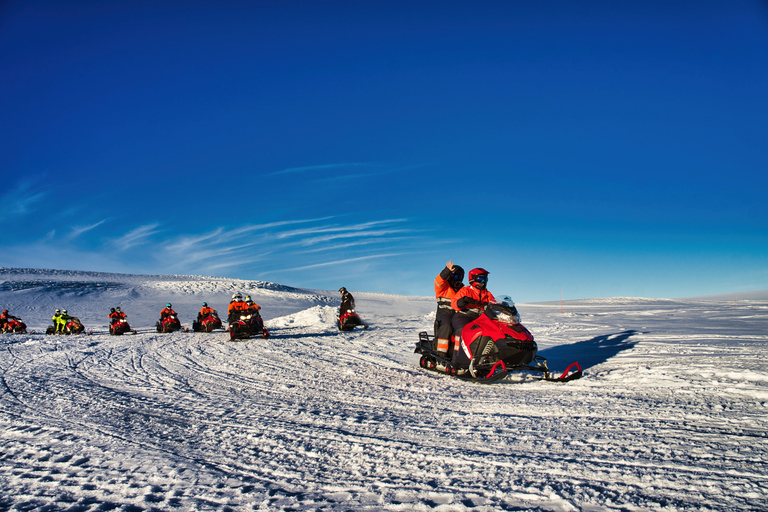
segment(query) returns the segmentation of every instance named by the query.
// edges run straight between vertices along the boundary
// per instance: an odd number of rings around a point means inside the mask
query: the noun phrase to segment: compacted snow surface
[[[564,384],[540,382],[519,373],[492,385],[471,384],[420,369],[413,350],[419,331],[431,330],[435,302],[430,298],[354,292],[358,311],[371,328],[340,334],[334,325],[338,294],[249,281],[187,276],[144,276],[0,268],[0,306],[23,318],[38,334],[0,334],[0,510],[163,510],[441,511],[551,510],[768,510],[768,300],[721,301],[614,298],[561,303],[518,304],[522,317],[554,371],[578,359],[584,368],[584,378]],[[250,294],[260,305],[272,338],[230,342],[226,333],[154,332],[158,311],[170,300],[187,328],[204,299],[222,313],[233,290]],[[94,334],[68,337],[42,335],[56,306],[68,308]],[[119,305],[139,334],[109,337],[106,318],[109,308]]]

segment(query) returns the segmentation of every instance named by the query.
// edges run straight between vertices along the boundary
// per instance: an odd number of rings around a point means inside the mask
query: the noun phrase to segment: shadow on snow
[[[554,347],[539,351],[538,354],[546,358],[550,367],[555,371],[573,361],[579,361],[583,371],[605,362],[625,350],[633,348],[638,342],[629,339],[641,332],[634,330],[628,330],[622,332],[597,336],[591,339],[578,342],[571,344]]]

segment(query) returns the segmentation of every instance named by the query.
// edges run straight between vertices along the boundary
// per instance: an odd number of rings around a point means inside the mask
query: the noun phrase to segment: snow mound
[[[277,328],[311,327],[324,330],[336,329],[337,313],[337,309],[329,306],[319,306],[319,305],[296,313],[273,319],[267,322],[267,327],[272,328]]]

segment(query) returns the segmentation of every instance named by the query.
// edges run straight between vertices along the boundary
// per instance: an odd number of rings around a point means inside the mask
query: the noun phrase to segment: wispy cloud
[[[313,172],[322,172],[353,169],[364,167],[374,167],[382,164],[361,162],[347,162],[345,163],[333,163],[307,166],[293,167],[267,174],[271,176],[286,174]]]
[[[79,236],[92,230],[105,223],[109,219],[105,219],[90,225],[84,226],[77,226],[73,227],[69,234],[67,235],[67,239],[72,240],[79,237]]]
[[[279,269],[279,271],[289,272],[290,271],[298,271],[346,264],[368,260],[382,258],[399,256],[406,253],[388,253],[384,254],[378,254],[345,259],[339,260],[335,260],[292,268]]]
[[[387,256],[378,253],[391,250],[393,245],[414,239],[403,235],[413,231],[398,225],[408,221],[403,218],[383,219],[345,224],[339,218],[329,217],[302,219],[244,226],[228,229],[221,227],[202,234],[177,236],[160,244],[158,248],[166,261],[171,261],[185,273],[209,273],[214,269],[229,268],[237,270],[258,268],[260,272],[273,273],[272,269],[290,265],[291,269],[313,268],[318,264],[303,265],[315,259],[318,251],[341,251],[350,262]],[[134,239],[126,236],[125,241],[130,243]],[[136,238],[142,233],[136,232]]]
[[[5,221],[32,213],[48,194],[49,190],[45,188],[41,189],[34,183],[30,181],[26,181],[19,184],[1,197],[0,204],[0,220]],[[32,192],[33,189],[37,191]]]
[[[126,250],[138,245],[140,245],[148,242],[148,238],[157,233],[157,229],[160,225],[158,222],[137,227],[124,235],[112,241],[116,247],[121,250]]]

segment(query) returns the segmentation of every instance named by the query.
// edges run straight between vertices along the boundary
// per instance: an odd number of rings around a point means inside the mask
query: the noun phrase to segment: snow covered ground
[[[538,382],[519,373],[491,386],[471,384],[421,370],[413,350],[419,331],[431,329],[434,307],[432,298],[354,292],[359,312],[372,327],[340,334],[334,325],[338,294],[233,279],[0,269],[0,304],[41,332],[56,307],[65,307],[95,333],[91,336],[0,335],[0,510],[138,511],[143,510],[463,511],[530,510],[767,510],[768,500],[768,296],[753,296],[748,300],[660,300],[629,298],[571,301],[541,304],[518,304],[524,324],[533,332],[552,369],[561,369],[579,359],[586,376],[566,384]],[[273,338],[231,343],[224,332],[156,334],[153,327],[159,310],[170,300],[187,327],[204,299],[221,312],[233,290],[248,293],[261,305]],[[140,334],[112,337],[107,334],[107,310],[120,304]]]

